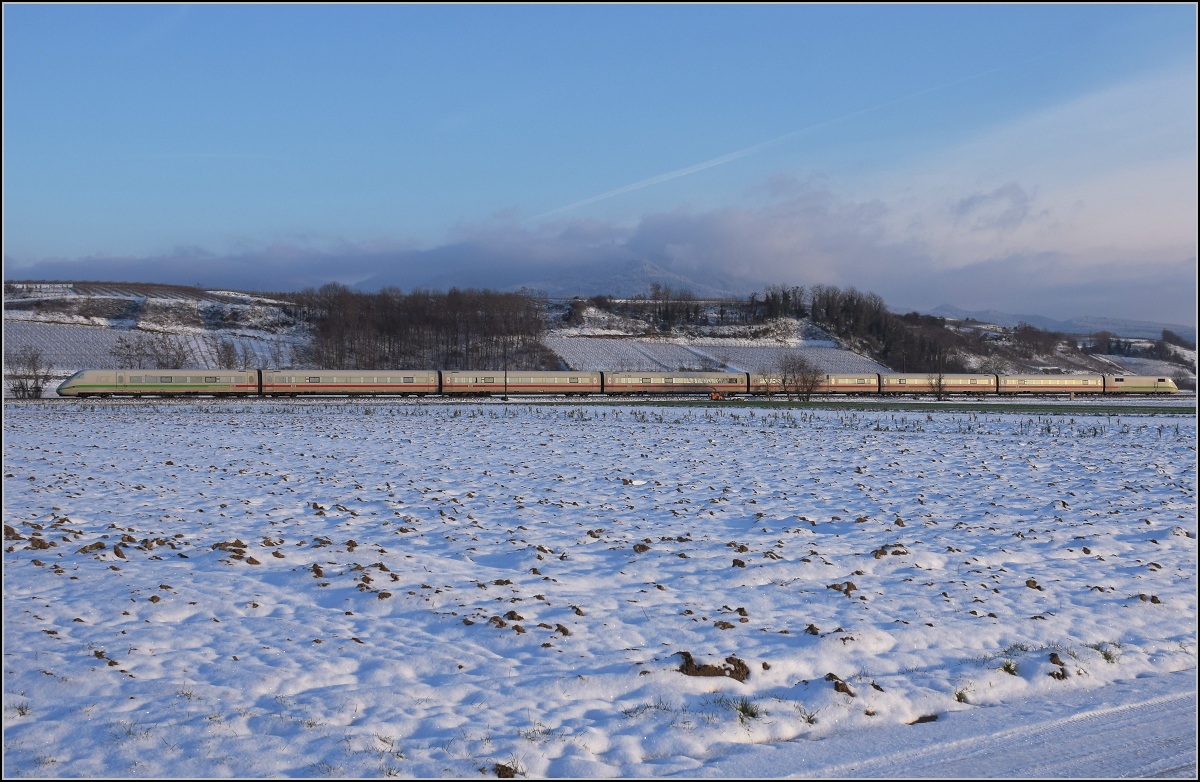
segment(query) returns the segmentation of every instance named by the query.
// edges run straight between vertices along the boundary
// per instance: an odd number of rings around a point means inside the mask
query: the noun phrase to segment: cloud
[[[1195,324],[1197,187],[1193,89],[1182,92],[1177,77],[1154,77],[1122,85],[1001,125],[962,143],[865,179],[850,181],[822,172],[776,171],[742,192],[737,204],[712,209],[666,208],[648,212],[630,224],[566,215],[534,226],[511,211],[496,213],[489,221],[457,225],[443,244],[423,249],[393,242],[353,243],[305,239],[218,255],[191,247],[144,258],[94,257],[17,266],[6,258],[5,278],[140,280],[264,290],[294,290],[334,281],[375,289],[383,285],[437,288],[483,286],[511,289],[525,285],[566,294],[620,292],[658,275],[699,290],[745,292],[771,283],[839,285],[877,293],[896,309],[931,309],[941,304],[1066,318],[1093,315]]]
[[[704,211],[679,209],[647,215],[631,227],[594,220],[562,221],[552,230],[528,228],[506,219],[457,226],[451,242],[424,250],[386,243],[363,245],[344,243],[322,249],[286,244],[220,257],[192,247],[148,258],[100,258],[46,261],[18,269],[6,266],[6,279],[86,279],[152,281],[269,291],[296,290],[335,281],[371,290],[386,286],[446,289],[450,287],[539,288],[560,295],[634,292],[657,276],[672,285],[710,292],[747,292],[772,283],[838,285],[878,293],[895,309],[931,309],[946,302],[967,309],[995,309],[1065,318],[1093,315],[1193,324],[1195,307],[1194,248],[1173,245],[1121,246],[1066,242],[1044,249],[1026,247],[1030,226],[1071,223],[1061,206],[1044,205],[1033,187],[1017,182],[958,194],[906,232],[895,229],[912,205],[875,198],[858,200],[836,193],[824,179],[814,177],[787,179],[786,197],[753,207],[730,207]],[[991,248],[952,265],[943,257],[963,245],[963,236],[977,237],[972,249]]]
[[[1123,262],[1141,265],[1172,264],[1195,253],[1197,200],[1194,72],[1149,75],[998,125],[969,139],[874,177],[862,187],[890,206],[886,232],[892,241],[913,241],[925,246],[942,269],[969,268],[993,259],[1054,253],[1062,264],[1082,273],[1094,266]]]
[[[958,201],[951,210],[959,223],[965,225],[972,231],[990,231],[1000,233],[1008,233],[1020,226],[1029,214],[1033,198],[1021,186],[1014,182],[1010,182],[988,193],[974,193]]]

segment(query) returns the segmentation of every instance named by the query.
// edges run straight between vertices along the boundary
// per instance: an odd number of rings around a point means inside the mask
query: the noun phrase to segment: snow
[[[778,775],[779,769],[802,768],[808,778],[981,778],[1036,779],[1041,778],[1196,777],[1196,700],[1194,671],[1116,681],[1101,689],[1079,689],[1050,699],[1022,700],[982,709],[954,712],[915,731],[907,726],[888,726],[873,733],[868,747],[857,734],[841,734],[819,742],[795,742],[772,745],[772,751],[740,749],[696,771],[701,777],[754,778]]]
[[[632,336],[646,331],[647,323],[589,307],[585,312],[583,325],[558,328],[547,333],[542,342],[572,369],[623,371],[698,371],[717,369],[756,373],[775,372],[784,354],[801,354],[829,373],[873,373],[891,371],[884,365],[844,348],[829,334],[806,320],[778,318],[764,324],[746,325],[710,325],[688,327],[694,332],[655,336]]]
[[[1126,371],[1139,375],[1153,375],[1164,376],[1169,378],[1173,377],[1182,370],[1190,375],[1195,373],[1187,368],[1175,363],[1160,360],[1116,355],[1103,355],[1104,358],[1121,367]]]
[[[188,367],[218,367],[214,345],[221,340],[229,340],[243,351],[248,351],[256,357],[259,366],[268,367],[290,363],[294,347],[301,344],[299,337],[293,334],[275,335],[255,329],[229,330],[207,330],[177,326],[157,332],[141,329],[131,330],[17,319],[5,318],[5,353],[12,354],[26,346],[38,349],[55,370],[54,376],[64,378],[82,368],[116,368],[119,362],[113,352],[119,339],[142,339],[159,333],[167,334],[180,342],[192,357]]]
[[[529,776],[1196,776],[1196,417],[1161,411],[1039,413],[750,408],[648,403],[313,401],[46,401],[6,404],[4,426],[4,771],[5,777],[476,776],[503,763]],[[700,664],[746,666],[746,679],[680,673],[685,650]]]
[[[543,338],[544,344],[564,360],[569,367],[618,371],[680,371],[726,368],[736,371],[758,372],[773,371],[784,353],[800,353],[828,372],[888,372],[883,365],[828,342],[800,342],[797,346],[763,345],[762,341],[708,338],[642,339],[565,336],[555,333]]]

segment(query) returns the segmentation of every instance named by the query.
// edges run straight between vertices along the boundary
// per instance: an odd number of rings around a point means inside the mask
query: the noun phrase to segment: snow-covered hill
[[[186,367],[215,367],[227,365],[231,356],[239,366],[293,367],[309,340],[306,326],[290,303],[234,291],[212,291],[174,286],[129,284],[72,283],[43,285],[9,285],[6,289],[4,328],[6,356],[26,347],[37,348],[54,368],[54,377],[65,377],[79,368],[118,367],[121,342],[169,338],[187,354]],[[543,341],[571,369],[699,370],[717,368],[755,372],[773,369],[784,352],[799,351],[830,372],[884,371],[888,368],[843,348],[833,337],[804,320],[780,319],[767,324],[694,326],[661,335],[648,322],[589,307],[580,325],[552,329]],[[568,305],[561,300],[550,304],[549,320],[559,325]]]
[[[1172,331],[1193,343],[1196,338],[1196,329],[1186,325],[1095,316],[1085,316],[1059,320],[1037,315],[1008,313],[995,310],[969,311],[950,305],[941,305],[929,313],[934,315],[961,320],[971,319],[977,322],[1012,328],[1023,322],[1044,330],[1083,335],[1106,331],[1126,339],[1158,339],[1164,329]]]
[[[218,367],[232,357],[239,365],[286,366],[309,339],[304,325],[286,302],[232,291],[211,291],[167,285],[82,283],[26,285],[6,284],[4,307],[4,337],[6,361],[23,348],[36,348],[52,366],[53,377],[64,377],[81,368],[106,368],[119,366],[117,354],[121,344],[146,346],[165,339],[185,357],[184,367]]]

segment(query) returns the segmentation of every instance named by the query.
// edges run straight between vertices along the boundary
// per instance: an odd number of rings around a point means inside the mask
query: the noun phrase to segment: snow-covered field
[[[6,404],[4,423],[4,776],[474,776],[512,771],[531,776],[1016,775],[1156,773],[1195,776],[1196,631],[1196,418],[1155,412],[1040,414],[749,409],[655,404],[418,403],[387,401],[54,401]]]
[[[816,363],[827,372],[885,372],[890,371],[881,364],[825,341],[815,344],[801,343],[795,346],[755,346],[751,340],[679,339],[675,340],[621,339],[594,337],[575,337],[550,334],[542,341],[573,369],[668,371],[698,371],[714,368],[726,368],[736,371],[759,372],[775,371],[783,353],[800,353]]]

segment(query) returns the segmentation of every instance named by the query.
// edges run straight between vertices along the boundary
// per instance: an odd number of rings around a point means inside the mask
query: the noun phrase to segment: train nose
[[[74,396],[73,392],[75,385],[75,381],[82,375],[82,370],[73,374],[57,386],[56,393],[60,396]]]

